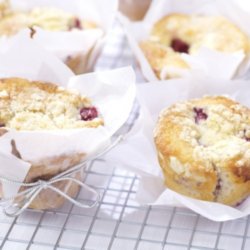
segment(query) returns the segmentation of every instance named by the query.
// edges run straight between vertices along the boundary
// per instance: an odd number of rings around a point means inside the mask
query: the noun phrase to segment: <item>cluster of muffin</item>
[[[184,195],[203,200],[218,202],[233,206],[237,205],[250,195],[250,109],[226,97],[219,96],[215,97],[205,97],[175,104],[161,112],[154,133],[159,162],[165,177],[166,186]],[[91,128],[96,128],[105,124],[101,115],[90,99],[76,92],[67,90],[50,83],[36,82],[18,78],[0,79],[0,130],[45,130]],[[174,71],[163,76],[167,69],[189,69],[188,65],[182,57],[182,53],[195,54],[202,46],[227,53],[232,53],[240,50],[249,53],[249,37],[236,26],[223,17],[209,17],[193,15],[173,14],[160,19],[154,26],[148,39],[139,44],[158,78],[175,77]],[[37,26],[47,30],[56,31],[66,31],[74,29],[95,28],[96,24],[78,18],[73,15],[60,10],[40,8],[25,12],[11,10],[5,2],[0,7],[0,34],[9,36],[14,34],[24,27],[32,27]]]
[[[96,105],[87,97],[77,90],[66,89],[53,83],[33,81],[27,79],[17,78],[12,77],[0,79],[0,137],[10,134],[15,130],[17,133],[41,131],[48,133],[53,132],[65,132],[69,130],[76,130],[88,128],[92,131],[104,126],[105,122],[103,117]],[[65,32],[68,38],[73,32],[78,33],[88,29],[93,29],[98,28],[97,24],[90,20],[84,19],[69,12],[57,8],[49,7],[39,7],[28,10],[14,9],[8,0],[5,0],[0,3],[0,36],[8,39],[16,34],[24,28],[30,28],[30,34],[32,39],[36,35],[37,27],[47,31],[56,32]],[[30,168],[25,178],[24,182],[34,182],[40,179],[44,180],[48,180],[82,162],[86,157],[87,152],[66,152],[62,154],[50,156],[46,156],[42,159],[30,160],[23,158],[22,149],[18,148],[14,139],[11,139],[11,153],[16,157],[22,160],[29,162]],[[64,203],[65,198],[49,189],[45,189],[40,192],[29,207],[39,209],[55,208],[60,206]],[[90,57],[91,50],[89,53],[83,52],[76,53],[65,58],[65,63],[75,72],[80,73],[86,70],[84,67],[87,61]],[[71,197],[75,196],[79,189],[79,185],[66,180],[63,180],[53,185],[57,188]],[[81,181],[82,174],[78,172],[71,176]],[[0,186],[0,199],[5,195]],[[21,187],[19,191],[24,191],[27,187]]]
[[[233,206],[237,206],[250,195],[250,109],[227,97],[221,96],[206,96],[201,98],[177,103],[164,109],[160,114],[154,132],[154,139],[160,165],[165,179],[165,183],[167,187],[181,194],[201,200],[217,202]],[[231,54],[240,51],[248,56],[250,47],[249,38],[243,31],[224,17],[219,16],[190,15],[186,14],[174,13],[163,17],[154,24],[147,39],[140,41],[139,45],[158,79],[181,77],[181,71],[187,71],[190,67],[183,54],[195,55],[202,47],[223,53]]]

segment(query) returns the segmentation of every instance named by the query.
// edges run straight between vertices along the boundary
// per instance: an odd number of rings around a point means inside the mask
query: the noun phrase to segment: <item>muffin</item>
[[[5,1],[0,4],[0,36],[6,36],[10,37],[16,34],[21,30],[25,28],[30,28],[31,30],[30,36],[33,37],[36,32],[35,27],[38,27],[44,30],[55,32],[58,31],[69,32],[75,30],[80,30],[95,29],[99,26],[94,22],[90,20],[80,18],[75,15],[59,9],[51,7],[39,7],[32,9],[28,11],[14,10],[8,2],[9,1]],[[80,54],[75,55],[71,55],[65,58],[65,63],[77,74],[84,73],[87,69],[86,61],[87,61],[89,56],[88,54],[84,56]]]
[[[36,82],[18,78],[10,78],[8,79],[0,79],[0,126],[2,127],[19,130],[44,130],[67,129],[72,129],[88,127],[97,127],[104,124],[101,117],[99,117],[97,109],[93,106],[88,98],[80,95],[78,92],[67,90],[50,83]]]
[[[9,130],[24,131],[30,131],[34,132],[47,130],[51,131],[55,130],[60,131],[71,129],[92,128],[94,129],[105,124],[96,107],[91,102],[91,100],[75,91],[67,90],[50,83],[40,82],[17,78],[9,78],[7,79],[0,79],[0,137],[8,133]],[[12,154],[21,159],[30,163],[31,167],[24,181],[27,183],[39,180],[48,180],[74,166],[82,162],[86,156],[85,152],[70,152],[41,159],[31,162],[23,158],[21,151],[16,144],[15,140],[11,140],[11,150]],[[30,208],[42,209],[55,208],[61,206],[65,200],[62,196],[49,189],[42,190],[31,204]],[[63,180],[52,185],[56,187],[70,196],[74,197],[79,189],[79,185],[70,181]],[[81,181],[82,177],[80,171],[71,176]],[[21,187],[20,191],[24,190],[27,188]]]
[[[32,9],[28,11],[14,10],[11,7],[7,2],[3,2],[0,8],[1,15],[0,26],[0,35],[10,36],[15,34],[22,29],[29,27],[39,27],[45,30],[52,31],[71,31],[72,29],[76,29],[80,30],[85,29],[97,28],[97,24],[91,21],[82,19],[70,13],[66,12],[62,10],[51,7],[39,7]]]
[[[190,197],[207,201],[219,202],[228,205],[235,206],[239,204],[250,195],[250,110],[235,101],[223,96],[218,96],[212,97],[208,96],[199,99],[195,99],[175,104],[161,112],[154,133],[154,138],[159,160],[165,179],[165,183],[167,187],[179,193]]]
[[[249,37],[235,25],[225,18],[220,16],[207,16],[180,14],[171,14],[164,17],[154,24],[148,39],[140,43],[140,46],[156,75],[160,79],[176,77],[180,75],[179,70],[188,70],[189,66],[182,57],[183,53],[194,55],[198,52],[200,48],[204,47],[224,53],[233,53],[238,51],[242,51],[247,54],[249,51]]]

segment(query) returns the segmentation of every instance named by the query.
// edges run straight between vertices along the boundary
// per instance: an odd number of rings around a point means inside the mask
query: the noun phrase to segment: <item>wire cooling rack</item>
[[[62,208],[55,211],[41,211],[27,210],[17,218],[8,218],[0,213],[0,249],[9,250],[21,250],[25,249],[40,250],[58,249],[63,250],[71,249],[104,250],[110,249],[115,250],[155,250],[214,249],[237,250],[250,249],[250,217],[229,222],[221,223],[212,222],[187,209],[182,208],[162,207],[155,208],[148,206],[139,206],[134,199],[138,186],[138,179],[134,174],[117,168],[103,159],[98,159],[89,164],[85,171],[85,182],[101,193],[101,199],[98,205],[91,209],[81,209],[67,202]],[[133,66],[136,70],[139,83],[143,81],[129,47],[120,27],[117,23],[109,37],[105,48],[95,70],[100,70],[129,65]],[[77,199],[91,202],[91,197],[86,197],[83,191],[78,194]],[[136,113],[134,113],[127,125],[129,130]]]

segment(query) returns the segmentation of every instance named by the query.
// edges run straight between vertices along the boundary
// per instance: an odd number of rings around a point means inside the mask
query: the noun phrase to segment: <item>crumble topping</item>
[[[67,12],[63,10],[51,7],[39,7],[32,9],[28,11],[14,10],[11,6],[8,1],[4,1],[0,6],[0,17],[1,15],[0,24],[0,34],[3,35],[10,36],[15,34],[22,29],[27,28],[31,28],[37,26],[43,29],[51,31],[70,31],[74,29],[77,30],[97,28],[97,26],[94,22],[81,19],[77,17],[73,14]],[[33,32],[34,35],[34,29]]]
[[[249,161],[250,151],[250,114],[247,108],[235,103],[230,105],[217,104],[216,102],[205,105],[197,99],[195,100],[179,103],[163,111],[162,115],[171,115],[171,121],[176,124],[181,128],[180,134],[180,138],[192,146],[194,150],[193,153],[195,159],[206,159],[207,163],[207,168],[211,168],[212,164],[210,163],[218,164],[228,159],[233,159],[238,157],[242,158],[238,165],[239,166],[243,165],[242,162]],[[220,97],[226,100],[226,97]]]
[[[56,129],[68,129],[88,127],[96,127],[103,124],[103,120],[99,117],[98,110],[92,105],[90,100],[76,92],[67,90],[52,84],[39,82],[32,82],[22,79],[16,78],[0,79],[0,124],[4,127],[20,130]]]

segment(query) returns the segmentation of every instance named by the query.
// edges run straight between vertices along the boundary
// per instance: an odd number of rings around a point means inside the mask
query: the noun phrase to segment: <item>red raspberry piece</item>
[[[81,119],[85,121],[89,121],[94,119],[98,116],[98,112],[96,108],[94,107],[85,107],[81,109],[80,112]]]
[[[197,124],[202,120],[206,120],[208,117],[208,115],[206,114],[202,108],[200,108],[194,107],[193,110],[195,113],[195,121]]]
[[[189,45],[185,42],[180,39],[176,38],[172,40],[171,43],[171,47],[172,47],[174,51],[182,53],[188,53],[189,49]]]

